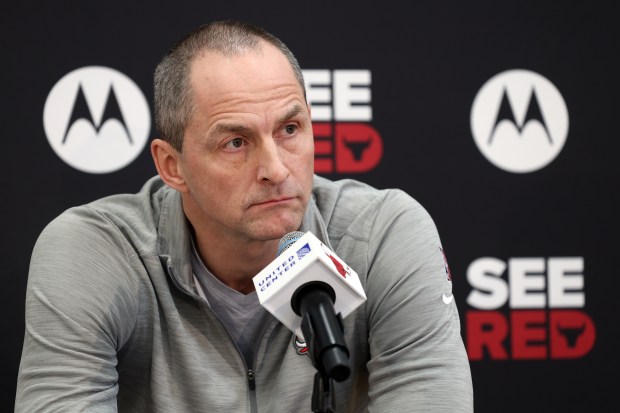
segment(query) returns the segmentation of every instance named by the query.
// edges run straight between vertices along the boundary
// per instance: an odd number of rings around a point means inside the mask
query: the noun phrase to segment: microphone
[[[305,233],[297,231],[285,235],[279,242],[277,258],[252,279],[260,302],[264,307],[298,336],[304,338],[314,365],[323,377],[341,381],[346,380],[350,373],[349,354],[344,337],[342,318],[348,315],[367,299],[357,274],[310,232]]]

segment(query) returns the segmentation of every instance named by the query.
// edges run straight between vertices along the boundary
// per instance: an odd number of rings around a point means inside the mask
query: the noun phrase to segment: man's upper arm
[[[374,223],[369,254],[369,272],[367,280],[370,360],[368,364],[370,407],[371,411],[473,411],[473,395],[469,365],[460,333],[460,324],[455,301],[451,300],[452,288],[438,235],[433,221],[424,209],[406,194],[398,191],[389,194]]]
[[[26,300],[26,327],[22,357],[19,371],[15,412],[65,411],[116,412],[117,377],[116,364],[116,352],[130,334],[136,306],[131,292],[129,259],[117,228],[96,212],[81,209],[68,211],[55,220],[42,232],[33,251],[30,268]]]

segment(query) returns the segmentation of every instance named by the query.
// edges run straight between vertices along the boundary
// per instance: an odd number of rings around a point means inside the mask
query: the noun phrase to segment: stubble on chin
[[[300,199],[299,205],[292,209],[285,211],[272,211],[267,217],[258,217],[250,222],[246,223],[247,231],[254,240],[259,241],[266,241],[279,240],[285,235],[290,232],[297,231],[301,225],[305,211],[305,206]]]

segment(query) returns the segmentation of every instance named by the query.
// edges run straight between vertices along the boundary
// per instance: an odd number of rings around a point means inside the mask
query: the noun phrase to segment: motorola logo
[[[487,160],[499,168],[512,173],[528,173],[542,169],[557,157],[565,144],[569,127],[569,119],[567,107],[561,94],[549,80],[537,73],[526,70],[510,70],[495,75],[484,84],[474,99],[471,111],[471,128],[475,143]]]
[[[72,167],[83,172],[100,174],[114,172],[130,164],[142,151],[148,140],[151,122],[149,107],[144,95],[136,84],[124,74],[114,69],[100,66],[90,66],[77,69],[62,77],[50,91],[45,104],[43,116],[44,129],[48,140],[55,153],[65,162]]]

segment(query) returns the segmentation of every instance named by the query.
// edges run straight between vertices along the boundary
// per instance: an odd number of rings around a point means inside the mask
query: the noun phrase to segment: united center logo
[[[90,173],[109,173],[121,169],[131,163],[142,151],[147,142],[151,123],[149,106],[141,90],[130,78],[115,69],[99,66],[90,66],[77,69],[69,73],[59,80],[50,91],[45,104],[43,116],[44,129],[48,140],[55,153],[67,164],[80,171]]]
[[[309,253],[310,253],[311,249],[308,243],[307,242],[304,246],[297,251],[297,255],[299,260],[300,260],[304,257]]]
[[[543,168],[553,161],[560,153],[566,141],[569,127],[569,119],[567,107],[558,89],[546,78],[534,72],[520,69],[506,71],[496,75],[486,82],[475,97],[471,111],[471,128],[475,143],[486,159],[499,168],[514,173],[529,173]]]

